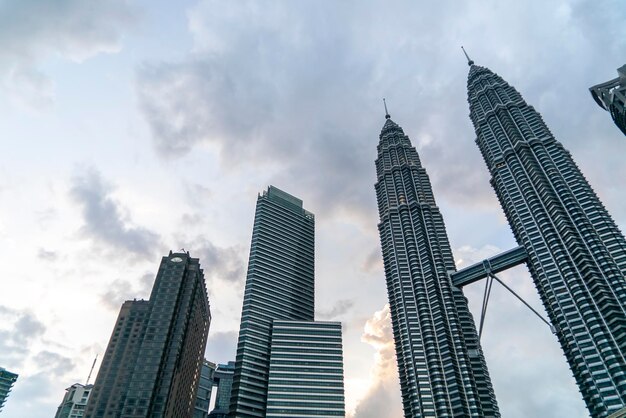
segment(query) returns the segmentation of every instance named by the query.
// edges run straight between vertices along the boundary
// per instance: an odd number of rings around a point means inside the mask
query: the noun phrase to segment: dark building
[[[268,379],[272,322],[276,319],[314,321],[314,215],[302,208],[302,201],[270,185],[263,194],[258,196],[256,208],[237,350],[230,413],[239,418],[265,416]]]
[[[626,65],[617,69],[618,77],[604,83],[599,84],[590,88],[592,96],[598,105],[609,112],[613,120],[625,136],[626,134]]]
[[[190,257],[188,253],[170,253],[168,257],[163,257],[149,301],[128,301],[123,304],[111,337],[88,404],[86,416],[92,418],[123,417],[127,418],[192,417],[211,317],[203,273],[198,260]]]
[[[214,408],[209,415],[209,418],[228,418],[228,414],[230,402],[235,366],[235,362],[231,361],[226,364],[219,364],[216,369],[213,378],[213,383],[217,386],[216,393],[215,404]]]
[[[491,181],[516,240],[526,253],[526,263],[588,409],[593,417],[604,417],[626,407],[626,240],[563,145],[555,139],[537,111],[525,102],[520,93],[499,76],[485,67],[478,66],[469,60],[468,93],[470,114],[477,136],[476,142],[484,158],[491,176]]]
[[[258,198],[256,209],[234,375],[229,416],[239,418],[252,417],[343,416],[343,378],[340,324],[314,323],[314,215],[303,209],[301,200],[272,186]],[[304,377],[298,374],[305,372],[302,357],[320,347],[325,348],[329,342],[336,345],[329,363],[332,367],[323,367],[324,359],[311,359],[310,369],[315,371],[312,375]],[[283,391],[284,385],[299,376],[302,381],[301,390],[312,390],[310,397],[301,393]],[[316,396],[330,383],[331,396]],[[293,350],[290,359],[284,351]],[[320,404],[328,408],[319,410]]]
[[[207,418],[212,394],[212,390],[214,383],[214,375],[216,370],[216,366],[214,363],[204,360],[201,370],[194,410],[193,418]]]
[[[473,319],[462,291],[451,284],[449,273],[455,270],[455,264],[441,213],[435,202],[429,178],[410,139],[387,113],[380,137],[376,163],[377,181],[375,187],[380,218],[379,229],[400,381],[404,414],[405,418],[442,416],[451,417],[500,417],[499,411]]]
[[[9,371],[2,367],[0,367],[0,411],[1,411],[6,402],[6,401],[14,383],[17,381],[18,375]]]

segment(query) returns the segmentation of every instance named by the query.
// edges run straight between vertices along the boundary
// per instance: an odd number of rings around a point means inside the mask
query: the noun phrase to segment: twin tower
[[[405,417],[500,417],[476,328],[460,286],[481,278],[496,279],[495,273],[522,262],[526,263],[560,344],[591,415],[595,417],[606,417],[626,407],[626,240],[565,148],[554,137],[539,115],[514,88],[495,73],[469,60],[468,95],[470,114],[477,136],[476,142],[491,174],[491,181],[519,247],[457,273],[441,212],[436,204],[428,176],[415,149],[401,128],[386,115],[378,147],[376,190],[380,219],[379,227]]]

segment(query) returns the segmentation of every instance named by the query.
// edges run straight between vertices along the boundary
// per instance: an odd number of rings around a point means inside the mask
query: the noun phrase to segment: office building
[[[128,301],[123,304],[105,354],[87,406],[87,418],[125,417],[130,418],[192,417],[211,318],[203,272],[198,259],[189,257],[189,253],[171,253],[163,257],[148,301]]]
[[[200,379],[198,385],[194,410],[193,418],[207,418],[212,394],[212,390],[214,383],[214,375],[216,370],[216,366],[214,363],[204,360],[201,370]]]
[[[55,418],[81,418],[84,416],[85,410],[93,385],[84,385],[77,383],[67,388],[63,399],[57,410]]]
[[[18,375],[9,371],[2,367],[0,367],[0,411],[1,411],[6,402],[10,392],[11,392],[12,387],[16,381],[18,377]]]
[[[527,253],[526,263],[591,416],[605,417],[626,407],[626,240],[566,149],[554,137],[536,110],[525,102],[520,93],[499,76],[487,68],[476,65],[469,60],[468,97],[471,118],[476,132],[476,142],[483,156],[490,174],[492,184],[517,242]]]
[[[235,362],[231,361],[226,364],[219,364],[216,369],[213,378],[213,384],[217,386],[215,401],[215,405],[208,418],[228,418],[228,414],[231,396],[234,372],[235,368]]]
[[[279,382],[272,379],[282,377],[276,370],[284,360],[278,358],[273,366],[271,358],[275,342],[282,342],[286,336],[272,333],[289,329],[290,322],[294,331],[307,328],[303,323],[311,323],[313,333],[308,337],[298,336],[305,345],[298,348],[297,355],[324,343],[329,337],[323,332],[316,331],[314,320],[314,215],[304,209],[301,200],[271,186],[257,200],[249,263],[244,296],[241,323],[233,382],[230,410],[230,415],[239,418],[273,416],[293,417],[306,415],[294,415],[285,408],[273,408],[278,404],[286,406],[284,396],[277,398],[273,395],[271,408],[268,402],[268,387],[273,382],[280,386]],[[325,368],[316,365],[318,382],[331,381],[338,384],[336,368]],[[305,400],[300,395],[291,402],[304,410],[314,410],[319,402],[313,396]],[[340,409],[338,400],[332,406],[332,412]],[[293,358],[294,368],[299,359]]]
[[[462,292],[451,284],[448,274],[456,269],[441,212],[435,202],[429,178],[408,136],[387,114],[380,136],[376,165],[377,181],[375,185],[380,219],[378,227],[380,236],[400,381],[403,409],[405,418],[443,416],[496,417],[500,415],[472,316]]]
[[[625,136],[626,134],[626,65],[617,69],[618,77],[607,82],[596,85],[590,88],[592,96],[598,105],[610,113],[613,120]]]
[[[277,320],[273,322],[267,402],[266,417],[325,417],[330,416],[345,417],[345,409],[341,322],[281,321]]]

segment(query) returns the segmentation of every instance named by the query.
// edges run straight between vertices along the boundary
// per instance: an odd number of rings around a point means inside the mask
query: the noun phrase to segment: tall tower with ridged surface
[[[396,351],[404,413],[405,418],[424,417],[496,417],[500,416],[473,319],[461,290],[452,286],[449,273],[456,268],[441,213],[436,204],[428,176],[415,149],[401,128],[387,115],[380,137],[376,163],[377,177],[376,190],[380,219],[379,228]]]
[[[468,58],[470,68],[468,80],[468,97],[471,118],[476,132],[476,141],[491,175],[491,182],[518,243],[527,253],[527,265],[588,409],[593,417],[605,417],[626,405],[626,240],[563,145],[555,139],[537,111],[528,105],[517,91],[499,76],[488,69],[477,65]]]

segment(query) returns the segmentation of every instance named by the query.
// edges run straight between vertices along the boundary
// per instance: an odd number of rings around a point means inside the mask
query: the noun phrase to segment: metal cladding
[[[625,136],[626,134],[626,64],[618,69],[618,77],[607,82],[599,84],[590,88],[592,96],[598,105],[609,112],[615,123]]]
[[[239,418],[248,417],[264,417],[266,413],[267,392],[270,361],[272,324],[274,320],[314,321],[314,215],[302,208],[302,201],[270,185],[268,190],[258,197],[255,216],[238,343],[230,409],[230,414]]]
[[[442,216],[435,202],[428,176],[415,149],[401,128],[388,117],[381,131],[376,163],[377,175],[376,191],[380,218],[379,228],[400,380],[404,413],[405,417],[457,416],[496,417],[500,416],[474,323],[462,292],[451,284],[449,273],[456,269]]]
[[[526,103],[517,91],[489,69],[474,65],[469,70],[468,94],[470,117],[476,130],[477,142],[491,175],[491,181],[518,243],[528,254],[527,264],[552,324],[556,327],[558,339],[592,417],[605,417],[626,405],[626,240],[566,150],[553,136],[538,113]]]

